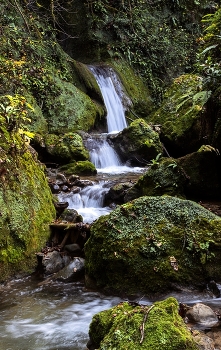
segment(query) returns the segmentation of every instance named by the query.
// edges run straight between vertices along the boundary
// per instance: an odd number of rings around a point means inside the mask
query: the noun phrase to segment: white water
[[[102,69],[99,67],[90,67],[90,68],[96,79],[101,91],[107,111],[107,123],[108,133],[115,133],[120,131],[127,127],[127,124],[125,116],[125,110],[120,98],[115,88],[113,81],[119,85],[121,85],[113,71],[107,69]],[[112,81],[112,77],[114,77],[113,79]]]
[[[106,139],[105,134],[103,134],[99,136],[97,135],[93,139],[92,135],[89,140],[87,140],[86,144],[89,150],[90,154],[90,158],[91,162],[95,165],[96,169],[102,169],[108,167],[117,167],[122,165],[122,163],[119,157],[113,148],[111,147]]]
[[[55,282],[51,284],[40,286],[37,285],[37,281],[33,281],[29,278],[10,282],[10,286],[5,286],[1,291],[1,295],[0,316],[1,320],[0,324],[1,350],[85,350],[88,339],[89,324],[94,314],[117,304],[121,299],[114,297],[107,297],[97,293],[85,291],[82,283],[70,283],[66,284]]]
[[[125,115],[125,109],[121,101],[121,97],[124,96],[123,90],[119,81],[115,73],[110,68],[90,67],[90,69],[94,75],[97,81],[104,99],[104,101],[107,111],[107,121],[108,133],[96,134],[91,134],[84,142],[90,154],[90,160],[95,166],[99,175],[105,175],[110,177],[114,175],[131,174],[140,174],[144,172],[144,168],[137,167],[131,168],[127,164],[123,164],[120,158],[108,140],[108,134],[119,132],[127,126]],[[97,219],[99,216],[109,214],[112,209],[109,207],[104,207],[105,194],[109,191],[110,185],[106,182],[102,181],[96,183],[92,186],[88,186],[80,191],[79,193],[59,194],[58,198],[61,201],[67,201],[69,204],[69,209],[76,209],[80,215],[82,215],[84,222],[90,223]]]
[[[81,189],[79,193],[74,193],[76,194],[71,193],[65,194],[67,193],[60,193],[58,196],[59,201],[64,202],[68,202],[69,204],[68,208],[77,210],[80,215],[82,215],[84,222],[90,223],[99,217],[99,216],[109,214],[112,208],[108,207],[104,207],[104,203],[105,195],[109,190],[110,186],[108,188],[108,183],[104,181],[99,182]]]

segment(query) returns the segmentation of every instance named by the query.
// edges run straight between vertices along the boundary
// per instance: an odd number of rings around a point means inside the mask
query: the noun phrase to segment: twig
[[[141,345],[144,339],[144,333],[145,323],[148,315],[150,311],[155,305],[152,305],[145,313],[142,325],[140,328],[141,332],[141,336],[140,343]]]

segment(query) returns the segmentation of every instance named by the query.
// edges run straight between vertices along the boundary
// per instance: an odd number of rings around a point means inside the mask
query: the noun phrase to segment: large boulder
[[[47,158],[49,158],[55,162],[66,163],[72,161],[82,161],[89,160],[89,152],[85,149],[82,138],[79,134],[75,133],[67,133],[62,136],[51,134],[46,135],[45,140],[45,149],[47,154]]]
[[[221,259],[220,255],[221,239],[221,218],[212,213],[194,202],[169,196],[159,197],[142,197],[118,207],[107,216],[100,217],[91,227],[91,235],[85,246],[86,272],[86,285],[94,284],[103,290],[131,293],[143,293],[162,292],[174,287],[174,284],[202,286],[207,278],[218,279],[221,272]]]
[[[147,119],[156,124],[161,124],[161,138],[168,150],[173,157],[181,156],[196,151],[200,147],[211,134],[211,130],[213,122],[212,118],[208,118],[206,111],[206,104],[211,95],[211,91],[204,89],[202,77],[195,75],[187,74],[176,78],[170,88],[166,91],[163,102],[158,110]]]
[[[104,349],[132,350],[140,348],[148,350],[182,350],[186,349],[191,350],[195,350],[199,349],[192,337],[191,333],[178,313],[178,301],[172,297],[160,302],[157,302],[151,306],[142,306],[127,302],[121,303],[108,310],[100,312],[94,316],[90,325],[89,333],[91,342],[94,348],[99,350]]]
[[[124,197],[124,201],[127,202],[136,198],[143,196],[157,196],[166,194],[168,195],[180,197],[185,197],[185,187],[188,182],[188,178],[183,170],[177,163],[175,159],[171,158],[163,158],[151,165],[151,166],[144,175],[140,177],[136,183],[126,193]]]
[[[52,196],[44,171],[43,165],[37,161],[35,152],[25,144],[24,139],[25,135],[19,127],[20,120],[25,120],[26,114],[25,110],[27,107],[25,97],[18,95],[1,97],[0,106],[0,122],[1,126],[0,135],[0,221],[0,281],[5,279],[18,271],[25,270],[31,271],[36,263],[35,252],[39,251],[49,238],[50,234],[50,230],[49,225],[55,217],[55,208],[53,203]],[[13,111],[13,113],[8,112],[7,117],[4,110]]]
[[[220,157],[218,150],[208,145],[202,145],[198,151],[184,156],[176,160],[177,164],[182,169],[183,169],[186,175],[190,180],[186,183],[185,190],[186,195],[193,197],[202,199],[203,198],[220,198],[221,190],[221,183],[220,176],[221,174]]]
[[[160,140],[159,135],[155,130],[142,119],[138,119],[131,123],[129,127],[124,129],[124,130],[116,135],[111,137],[115,148],[120,155],[125,159],[131,159],[135,163],[142,164],[146,164],[150,160],[156,158],[157,155],[162,152],[162,148]]]

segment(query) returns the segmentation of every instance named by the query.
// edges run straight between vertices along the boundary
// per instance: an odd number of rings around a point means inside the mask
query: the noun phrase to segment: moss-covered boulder
[[[221,182],[220,178],[221,172],[220,159],[220,155],[218,151],[209,145],[203,145],[198,151],[184,156],[176,160],[177,164],[184,170],[189,179],[188,183],[186,184],[185,193],[189,196],[202,199],[205,198],[220,198],[221,190]]]
[[[164,194],[174,196],[181,197],[185,198],[185,188],[188,181],[188,177],[183,170],[177,163],[175,159],[169,158],[163,158],[158,161],[159,162],[155,161],[150,167],[144,175],[140,177],[133,187],[128,190],[123,200],[126,202],[142,196],[159,196]]]
[[[191,333],[178,313],[178,301],[171,297],[163,301],[157,302],[150,306],[133,305],[132,303],[124,302],[117,305],[108,310],[102,311],[94,316],[90,325],[89,333],[91,341],[95,348],[99,350],[117,349],[118,350],[133,350],[139,348],[149,350],[195,350],[199,349],[192,337]]]
[[[54,83],[58,91],[57,96],[47,94],[47,111],[45,111],[45,117],[47,121],[49,128],[49,133],[58,133],[60,134],[73,131],[82,130],[87,131],[94,127],[95,122],[97,117],[99,120],[103,111],[99,109],[95,103],[90,99],[90,97],[76,87],[73,83],[66,82],[58,77],[54,79]]]
[[[144,119],[152,112],[155,108],[153,101],[151,97],[151,94],[147,86],[144,82],[140,75],[136,74],[136,71],[128,64],[126,60],[119,59],[117,60],[110,60],[110,64],[114,69],[117,73],[122,83],[122,84],[131,100],[132,104],[127,111],[126,115],[128,118],[128,123],[132,120],[136,119],[136,115]]]
[[[205,139],[211,134],[211,126],[212,120],[206,116],[206,104],[212,92],[205,89],[204,90],[202,77],[195,75],[187,74],[189,75],[183,75],[175,79],[171,87],[166,91],[162,105],[149,119],[151,121],[156,124],[161,124],[161,138],[167,148],[172,156],[177,156],[186,154],[197,150],[201,145],[205,143]]]
[[[137,119],[121,132],[116,135],[111,137],[115,148],[120,155],[125,159],[131,159],[134,163],[143,164],[148,161],[156,157],[162,150],[159,134],[153,130],[151,126],[146,123],[143,119]]]
[[[95,282],[98,287],[110,291],[131,293],[144,292],[142,293],[159,292],[172,288],[174,283],[185,285],[196,285],[204,283],[206,277],[219,278],[221,271],[221,259],[220,255],[221,241],[221,218],[210,212],[194,202],[168,196],[159,197],[142,197],[118,207],[107,216],[100,217],[91,227],[91,235],[85,246],[87,285]]]
[[[79,161],[77,162],[72,162],[68,164],[61,166],[60,169],[63,172],[68,175],[76,174],[79,175],[94,175],[98,172],[97,171],[94,165],[94,164],[89,161]]]
[[[25,100],[22,96],[1,98],[0,115],[0,221],[0,281],[4,280],[15,273],[26,270],[30,272],[36,263],[35,253],[43,246],[49,237],[50,233],[49,225],[55,217],[55,209],[53,204],[52,197],[44,172],[43,166],[37,161],[35,152],[30,152],[24,141],[24,135],[22,129],[18,129],[18,123],[25,119]]]
[[[84,161],[89,159],[89,152],[85,149],[82,138],[79,134],[75,133],[67,133],[62,136],[61,135],[49,134],[45,136],[45,147],[47,154],[45,154],[45,157],[50,158],[54,161],[60,163],[65,163],[73,161]],[[40,152],[44,150],[44,148],[40,150]]]

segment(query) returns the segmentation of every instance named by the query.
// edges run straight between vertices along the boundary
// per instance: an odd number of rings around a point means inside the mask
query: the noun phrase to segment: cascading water
[[[119,132],[127,126],[125,115],[125,108],[122,102],[123,98],[129,105],[129,102],[124,93],[121,85],[116,75],[112,69],[101,67],[94,67],[90,66],[89,68],[95,77],[102,93],[107,111],[107,123],[108,133],[94,134],[90,134],[84,142],[90,154],[90,160],[95,166],[99,175],[109,174],[107,175],[110,177],[117,174],[139,173],[143,172],[143,168],[132,168],[122,163],[118,155],[108,140],[108,135],[110,134]],[[80,190],[80,192],[73,194],[59,194],[59,201],[68,201],[70,209],[76,209],[83,217],[84,222],[90,223],[96,219],[101,215],[108,214],[112,209],[108,207],[104,207],[106,193],[109,191],[111,184],[103,181],[94,182],[94,185]]]
[[[121,161],[114,149],[110,146],[107,140],[107,134],[102,134],[100,135],[94,135],[89,137],[85,142],[85,144],[90,153],[90,159],[97,169],[102,169],[110,167],[117,167],[122,165]]]
[[[94,75],[96,79],[102,93],[104,101],[107,111],[107,123],[108,133],[116,133],[122,130],[127,127],[127,124],[125,116],[125,109],[123,105],[120,97],[116,90],[115,85],[117,87],[121,94],[123,94],[122,88],[120,83],[115,73],[109,68],[94,67],[90,66],[90,69]]]
[[[77,210],[80,215],[82,215],[84,222],[90,223],[102,215],[108,214],[112,209],[104,206],[105,200],[105,196],[109,190],[110,186],[109,182],[104,181],[100,181],[82,189],[78,193],[72,194],[74,193],[65,194],[67,193],[61,193],[57,196],[61,202],[68,202],[69,204],[68,208]]]

